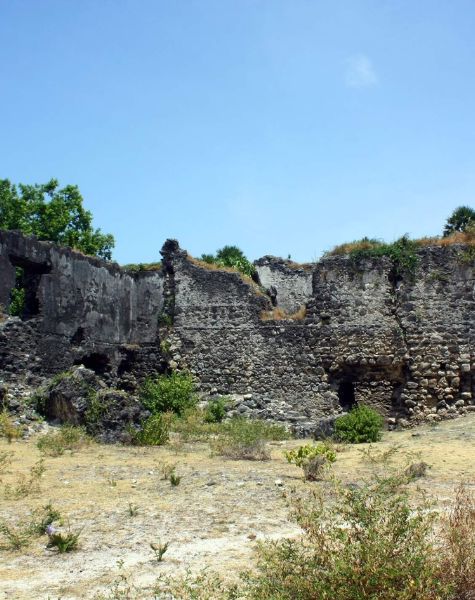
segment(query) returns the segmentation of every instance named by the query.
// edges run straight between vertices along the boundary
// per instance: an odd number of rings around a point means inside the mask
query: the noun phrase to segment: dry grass
[[[445,247],[460,244],[471,246],[475,246],[475,230],[471,230],[464,232],[458,232],[446,237],[433,236],[435,237],[427,237],[411,240],[415,244],[420,247],[436,246]],[[325,253],[325,256],[338,256],[347,255],[356,252],[375,249],[385,244],[382,240],[364,238],[363,239],[345,243],[336,246],[331,250]]]
[[[307,310],[306,305],[302,305],[296,312],[290,314],[281,308],[277,307],[270,311],[263,311],[260,315],[261,321],[268,321],[273,320],[277,321],[286,320],[300,321],[306,318]]]
[[[457,244],[462,244],[471,246],[475,246],[475,231],[469,231],[467,232],[458,232],[446,237],[425,237],[414,240],[416,244],[422,247],[431,246],[438,246],[445,247]]]
[[[444,560],[442,566],[440,575],[442,579],[455,584],[455,600],[475,600],[475,496],[473,492],[465,483],[460,483],[456,490],[454,503],[443,519],[442,524],[441,536]]]

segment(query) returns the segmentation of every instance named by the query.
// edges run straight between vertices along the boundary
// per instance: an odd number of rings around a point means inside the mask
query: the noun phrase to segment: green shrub
[[[152,414],[148,419],[143,422],[140,430],[134,434],[133,443],[146,446],[158,446],[166,444],[169,440],[170,424],[173,416],[169,413],[162,414],[158,413],[156,414]]]
[[[327,443],[321,442],[315,445],[308,444],[293,450],[285,452],[284,454],[288,462],[302,468],[304,472],[305,479],[312,481],[320,479],[325,467],[336,461],[336,453]]]
[[[204,417],[204,421],[208,423],[221,423],[226,415],[226,411],[227,399],[224,397],[220,397],[209,401],[205,410]]]
[[[337,439],[342,442],[351,443],[363,443],[380,441],[384,422],[383,417],[373,409],[367,406],[362,405],[354,408],[347,414],[337,418],[335,422],[335,434]]]
[[[312,495],[292,499],[294,515],[305,533],[304,539],[291,539],[259,546],[258,575],[248,576],[246,598],[265,599],[334,600],[448,600],[450,587],[439,578],[437,556],[431,541],[435,516],[424,501],[412,506],[402,484],[407,480],[394,477],[371,481],[351,490],[336,484],[329,497],[324,497],[323,492],[315,490]]]
[[[183,372],[173,372],[172,374],[159,376],[154,379],[150,378],[146,380],[140,391],[140,399],[143,406],[154,414],[168,412],[173,412],[180,415],[187,409],[194,407],[197,402],[194,383],[190,374]]]
[[[75,451],[90,443],[90,440],[83,428],[69,425],[64,425],[57,431],[52,431],[40,437],[36,445],[42,454],[55,457],[63,455],[66,450]]]

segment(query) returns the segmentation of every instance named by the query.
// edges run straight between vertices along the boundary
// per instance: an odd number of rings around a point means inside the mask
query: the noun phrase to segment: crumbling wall
[[[163,305],[163,281],[160,272],[143,272],[132,274],[125,272],[116,264],[85,256],[80,253],[13,232],[0,231],[0,303],[8,309],[12,289],[15,284],[15,267],[23,269],[26,291],[25,307],[20,318],[6,320],[0,324],[0,370],[12,375],[27,372],[43,375],[60,372],[75,364],[81,363],[104,375],[114,372],[132,346],[156,346],[158,331],[157,317]]]
[[[289,314],[297,312],[312,297],[312,277],[314,265],[310,264],[301,265],[288,260],[283,259],[270,256],[265,256],[254,263],[259,280],[262,286],[269,292],[273,305],[282,309]]]
[[[286,311],[272,311],[275,301],[264,289],[232,270],[218,269],[190,258],[172,239],[162,248],[163,264],[161,271],[130,273],[112,264],[12,232],[0,232],[0,301],[7,307],[15,278],[15,267],[22,267],[27,276],[28,306],[22,318],[6,319],[0,324],[0,377],[6,381],[46,376],[83,363],[107,380],[140,377],[166,369],[189,369],[203,394],[232,394],[239,413],[289,422],[301,433],[309,433],[320,419],[346,411],[359,402],[375,406],[386,417],[389,426],[453,416],[474,409],[473,343],[474,333],[474,261],[466,248],[457,246],[419,249],[416,272],[399,272],[388,257],[360,260],[342,256],[328,257],[302,270],[270,258],[257,261],[261,282],[276,287],[277,305]],[[304,303],[306,310],[289,316]]]

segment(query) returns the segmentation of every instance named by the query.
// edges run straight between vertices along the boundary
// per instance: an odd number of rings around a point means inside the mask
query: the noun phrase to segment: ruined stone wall
[[[81,362],[114,383],[168,369],[189,369],[203,394],[231,394],[240,413],[289,422],[301,433],[308,433],[320,419],[346,411],[358,402],[376,406],[391,426],[452,416],[473,409],[474,263],[466,249],[457,246],[420,249],[417,271],[400,275],[388,258],[355,261],[343,256],[327,257],[310,267],[296,268],[283,261],[268,258],[258,261],[262,287],[234,272],[205,265],[190,258],[173,240],[163,246],[163,267],[160,271],[129,273],[111,264],[10,232],[0,232],[0,302],[7,307],[15,278],[15,267],[21,266],[27,275],[27,308],[23,318],[5,319],[0,325],[0,378],[6,381],[24,374],[46,376]],[[277,294],[271,299],[264,289],[272,284]],[[272,312],[274,302],[286,312]],[[285,316],[304,306],[293,319]]]
[[[22,284],[26,290],[25,313],[19,318],[4,320],[0,325],[0,371],[12,375],[28,372],[40,375],[57,373],[81,362],[105,374],[118,368],[136,346],[156,346],[158,331],[158,319],[163,303],[162,287],[163,281],[160,272],[126,273],[116,264],[84,256],[77,252],[13,232],[0,231],[0,304],[8,308],[12,288],[15,284],[15,267],[21,267],[23,274]]]
[[[289,314],[297,312],[308,300],[312,294],[312,288],[313,264],[300,265],[289,260],[285,260],[270,256],[266,256],[254,262],[260,283],[269,293],[271,297],[273,305],[282,309]]]

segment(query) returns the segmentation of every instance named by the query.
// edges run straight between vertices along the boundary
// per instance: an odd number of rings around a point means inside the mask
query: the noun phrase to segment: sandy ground
[[[208,444],[189,444],[179,450],[168,447],[148,448],[91,445],[73,454],[46,458],[40,491],[15,500],[5,498],[5,485],[14,484],[41,456],[36,447],[37,438],[10,443],[0,439],[0,451],[12,451],[12,462],[3,474],[0,492],[0,519],[14,525],[21,519],[28,519],[31,511],[50,502],[59,510],[73,531],[82,529],[79,549],[63,555],[45,548],[46,536],[33,539],[27,547],[17,551],[0,550],[0,598],[29,600],[93,598],[96,593],[107,589],[120,573],[127,573],[135,584],[146,592],[159,575],[198,571],[205,567],[231,575],[251,566],[256,540],[279,538],[299,534],[296,525],[288,519],[288,508],[283,497],[285,489],[320,484],[302,482],[301,470],[285,462],[283,451],[301,444],[302,440],[271,443],[272,460],[264,462],[233,461],[211,456]],[[475,414],[431,427],[423,427],[416,430],[386,433],[377,448],[384,451],[396,443],[400,448],[398,456],[405,452],[418,453],[431,467],[422,484],[442,507],[450,500],[455,485],[463,479],[470,484],[475,483]],[[334,473],[345,482],[354,482],[366,476],[370,467],[362,458],[362,445],[344,448],[333,467]],[[161,468],[165,464],[176,464],[176,472],[183,477],[177,487],[162,479]],[[169,546],[162,562],[157,562],[149,543],[168,542]],[[129,503],[136,507],[137,515],[129,515]]]

